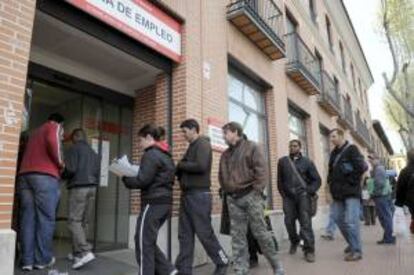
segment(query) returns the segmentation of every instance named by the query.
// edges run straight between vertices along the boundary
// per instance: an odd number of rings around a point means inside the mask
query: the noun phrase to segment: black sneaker
[[[297,250],[297,249],[299,245],[298,243],[294,244],[291,244],[289,252],[290,255],[292,255],[296,254]]]
[[[376,243],[379,245],[396,245],[396,239],[395,237],[390,241],[381,240]]]
[[[335,238],[331,235],[327,234],[323,234],[322,236],[321,234],[321,238],[324,240],[329,241],[333,241],[334,239]]]
[[[215,270],[213,274],[214,275],[226,275],[227,273],[228,265],[217,265]]]
[[[362,254],[360,253],[351,253],[345,256],[345,261],[349,262],[353,262],[362,260]]]
[[[315,253],[307,252],[309,253],[305,253],[305,260],[309,263],[314,263],[316,259],[315,258]]]
[[[249,263],[250,265],[250,269],[252,269],[258,267],[259,265],[258,259],[250,259]]]

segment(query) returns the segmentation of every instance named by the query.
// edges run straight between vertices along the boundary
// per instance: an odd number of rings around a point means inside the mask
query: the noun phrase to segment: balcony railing
[[[322,87],[321,92],[318,98],[318,101],[321,106],[330,114],[334,116],[339,115],[340,113],[341,108],[340,103],[340,96],[334,81],[331,78],[327,73],[328,72],[323,71],[321,75]]]
[[[320,93],[320,66],[316,58],[301,38],[297,33],[291,33],[286,35],[287,49],[287,54],[288,60],[286,65],[286,69],[287,73],[291,79],[297,83],[300,87],[308,93],[312,95]]]
[[[276,60],[285,57],[285,45],[282,39],[284,31],[284,26],[283,15],[277,5],[273,0],[231,0],[231,2],[228,6],[227,11],[227,18],[259,48],[272,60]]]
[[[338,119],[338,123],[339,122],[345,126],[352,130],[354,129],[354,121],[352,107],[350,101],[349,101],[344,98],[342,98],[341,101],[341,113]]]
[[[368,126],[362,120],[360,116],[361,115],[356,115],[356,120],[355,118],[356,124],[356,135],[359,136],[366,145],[369,146],[371,142],[371,135],[370,135]]]

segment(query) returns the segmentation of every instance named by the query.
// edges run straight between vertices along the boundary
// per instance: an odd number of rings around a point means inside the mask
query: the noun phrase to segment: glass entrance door
[[[57,112],[61,113],[65,118],[64,128],[65,132],[64,149],[71,147],[70,134],[75,128],[83,128],[86,132],[89,144],[97,151],[101,158],[101,177],[97,192],[96,201],[88,231],[89,241],[94,244],[95,250],[100,251],[127,247],[128,243],[129,219],[129,192],[117,177],[108,172],[108,165],[111,160],[125,154],[130,156],[132,149],[132,112],[131,108],[118,105],[101,98],[95,97],[54,86],[38,81],[30,81],[30,103],[28,117],[25,130],[30,131],[40,126],[47,118],[50,113]],[[58,211],[58,219],[56,231],[56,243],[58,256],[63,255],[70,251],[70,237],[67,227],[67,190],[62,181],[62,194]]]

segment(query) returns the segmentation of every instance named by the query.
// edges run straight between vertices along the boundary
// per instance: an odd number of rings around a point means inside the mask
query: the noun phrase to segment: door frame
[[[104,110],[104,106],[105,102],[117,102],[120,112],[119,120],[121,120],[122,108],[127,107],[133,109],[134,98],[120,94],[113,94],[114,92],[103,87],[77,79],[73,77],[33,63],[29,68],[27,84],[28,89],[32,90],[32,93],[27,106],[28,110],[28,118],[30,117],[33,92],[32,83],[37,82],[44,83],[53,87],[62,88],[71,92],[82,96],[82,105],[81,122],[83,125],[83,111],[84,103],[83,96],[87,96],[96,100],[99,101],[99,108],[101,113],[100,120],[103,120],[102,114]],[[94,225],[93,240],[93,248],[96,252],[97,244],[97,228],[98,221],[97,208],[99,204],[99,188],[97,188],[96,193],[95,206],[95,210],[93,214]],[[115,250],[128,247],[128,241],[125,246],[123,245],[119,245],[116,241],[118,234],[118,227],[116,223],[118,219],[118,206],[115,212],[115,221],[114,235],[115,243],[108,249],[100,249],[99,251]],[[102,128],[98,128],[98,155],[102,157],[102,150],[103,132]],[[116,182],[117,187],[116,194],[116,200],[118,204],[119,199],[118,197],[120,180],[118,178]],[[63,85],[57,81],[54,81],[55,79],[60,80],[64,80],[67,85]],[[128,210],[128,215],[130,215],[130,206]],[[98,96],[97,93],[101,93],[102,96]],[[51,81],[51,77],[55,78]],[[132,139],[131,141],[131,148],[132,146]]]

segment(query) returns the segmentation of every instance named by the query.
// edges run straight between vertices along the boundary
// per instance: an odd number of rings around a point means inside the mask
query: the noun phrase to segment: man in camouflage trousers
[[[223,127],[224,138],[229,147],[222,155],[220,162],[219,179],[222,190],[226,193],[231,226],[232,245],[234,264],[234,270],[236,275],[245,275],[249,274],[249,256],[247,239],[246,234],[249,225],[264,255],[267,259],[272,267],[275,275],[283,275],[284,273],[282,266],[278,258],[274,242],[272,237],[272,233],[268,231],[263,211],[263,199],[261,193],[268,182],[268,175],[264,158],[262,152],[256,144],[247,140],[242,128],[238,123],[230,122]]]

